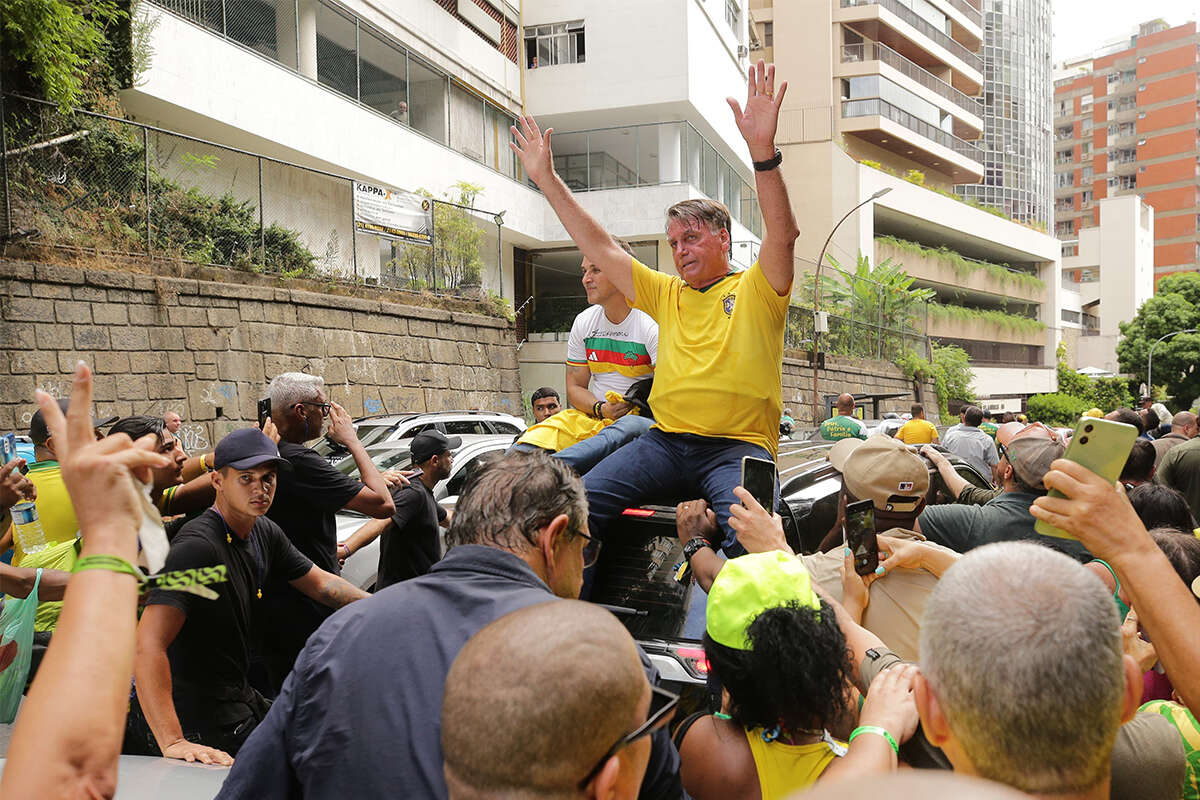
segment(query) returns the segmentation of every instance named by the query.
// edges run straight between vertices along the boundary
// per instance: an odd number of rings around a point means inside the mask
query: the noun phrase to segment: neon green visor
[[[811,577],[800,559],[777,550],[769,553],[749,554],[728,560],[715,578],[708,596],[706,610],[706,631],[716,643],[738,650],[752,649],[746,632],[753,621],[765,610],[794,604],[820,610],[820,601],[812,586]]]

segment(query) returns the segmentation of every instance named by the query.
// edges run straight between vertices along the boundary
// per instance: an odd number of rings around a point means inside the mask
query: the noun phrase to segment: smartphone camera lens
[[[1086,433],[1091,433],[1095,425],[1089,424],[1085,426],[1084,431]]]
[[[1084,436],[1080,438],[1080,444],[1082,445],[1086,445],[1088,441],[1088,436]]]

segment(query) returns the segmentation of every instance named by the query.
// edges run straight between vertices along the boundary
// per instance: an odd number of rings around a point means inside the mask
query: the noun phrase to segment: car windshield
[[[364,424],[360,424],[356,429],[360,441],[365,447],[385,440],[386,436],[397,426],[393,425]]]
[[[388,450],[371,454],[372,461],[381,472],[392,468],[401,469],[406,468],[411,462],[411,456],[408,448],[393,450]],[[353,458],[347,457],[335,465],[337,469],[352,478],[356,479],[360,478],[360,472]]]

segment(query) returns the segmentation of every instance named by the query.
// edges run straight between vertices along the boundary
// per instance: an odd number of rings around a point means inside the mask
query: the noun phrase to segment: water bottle
[[[35,503],[30,501],[24,501],[13,506],[11,510],[15,531],[15,537],[20,548],[25,554],[35,553],[46,549],[47,543]]]

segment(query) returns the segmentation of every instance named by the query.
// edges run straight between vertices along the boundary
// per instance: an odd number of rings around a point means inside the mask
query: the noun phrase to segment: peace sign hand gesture
[[[760,59],[757,64],[750,67],[748,75],[748,94],[744,111],[737,101],[731,97],[727,98],[739,130],[749,147],[752,160],[763,161],[771,158],[775,151],[775,136],[780,108],[787,89],[786,81],[781,83],[776,93],[775,86],[775,67]]]

